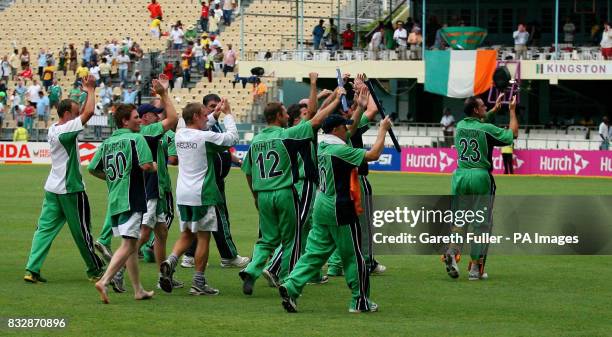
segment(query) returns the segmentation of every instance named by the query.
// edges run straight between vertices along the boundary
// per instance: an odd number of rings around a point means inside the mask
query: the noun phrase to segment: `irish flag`
[[[425,51],[425,90],[434,93],[450,97],[459,98],[464,98],[480,94],[486,91],[491,87],[493,74],[496,68],[497,62],[497,52],[494,50],[446,50],[442,51],[434,50],[432,51]]]

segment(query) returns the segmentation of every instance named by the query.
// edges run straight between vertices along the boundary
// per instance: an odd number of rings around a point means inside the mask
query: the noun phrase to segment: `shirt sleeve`
[[[217,133],[210,131],[203,131],[205,136],[205,141],[213,145],[212,147],[215,151],[219,151],[224,150],[234,145],[238,142],[238,133],[234,118],[232,115],[226,115],[224,119],[224,125],[227,131],[222,133]]]
[[[177,156],[176,146],[175,141],[175,134],[173,133],[169,133],[167,134],[168,152],[168,156]]]
[[[312,127],[312,123],[310,121],[306,121],[295,126],[285,129],[285,134],[287,138],[300,139],[314,138],[314,132]]]
[[[147,137],[158,137],[163,135],[166,131],[164,130],[162,122],[161,121],[145,126],[143,126],[140,133],[144,136]]]
[[[251,175],[252,163],[252,158],[250,148],[249,150],[245,156],[242,164],[241,169],[246,175]]]
[[[514,137],[512,132],[510,129],[506,129],[500,128],[492,124],[483,124],[483,128],[487,135],[487,138],[492,138],[494,142],[493,142],[495,146],[500,146],[512,144]]]
[[[89,171],[101,170],[102,169],[101,165],[103,164],[101,160],[104,150],[104,143],[98,147],[94,156],[87,167]]]
[[[136,150],[138,158],[138,162],[141,166],[148,163],[152,163],[153,161],[151,150],[150,150],[148,145],[147,145],[146,141],[142,135],[138,134],[135,138],[136,146]]]
[[[333,155],[356,167],[360,166],[365,159],[366,150],[359,148],[355,148],[348,146],[343,145],[339,145],[335,150]]]

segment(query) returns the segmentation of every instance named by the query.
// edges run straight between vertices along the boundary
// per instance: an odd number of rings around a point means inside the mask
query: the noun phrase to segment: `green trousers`
[[[296,235],[294,239],[294,246],[298,245],[301,248],[299,252],[300,256],[304,253],[306,244],[306,239],[310,230],[312,227],[312,214],[316,192],[316,185],[311,181],[301,179],[294,185],[299,194],[299,227],[298,231],[299,235]],[[283,251],[279,245],[270,259],[265,268],[271,273],[279,277],[280,281],[284,281],[280,277],[281,264],[283,253]],[[317,281],[321,279],[322,275],[321,273],[312,281]]]
[[[371,186],[366,176],[359,175],[359,180],[361,192],[361,206],[363,210],[363,213],[359,215],[359,221],[361,225],[362,249],[362,253],[371,272],[378,264],[373,255],[373,246],[371,228],[371,222],[373,209],[372,192]],[[328,261],[328,274],[340,275],[343,269],[342,262],[339,254],[336,250],[330,257]]]
[[[112,231],[112,227],[111,218],[110,220],[109,212],[106,213],[106,214],[104,223],[100,234],[97,240],[100,243],[110,248],[113,235]]]
[[[68,223],[70,231],[80,253],[87,267],[87,273],[88,277],[97,276],[103,271],[104,262],[94,253],[93,240],[90,231],[90,211],[88,199],[85,192],[80,192],[64,194],[57,194],[46,191],[40,216],[36,230],[33,237],[31,249],[26,267],[29,272],[39,273],[53,241],[65,223]]]
[[[486,210],[486,221],[482,223],[475,222],[463,225],[462,227],[454,226],[451,227],[451,232],[464,235],[468,232],[472,232],[477,235],[490,232],[492,224],[493,199],[495,192],[495,183],[493,178],[489,171],[484,169],[457,169],[453,174],[451,183],[452,207],[453,210],[471,210],[475,212],[481,210]],[[487,251],[487,245],[471,243],[470,255],[472,260],[477,260],[483,258]],[[450,244],[448,253],[454,255],[461,252],[461,244]]]
[[[261,274],[269,257],[279,245],[284,252],[281,259],[279,277],[283,280],[292,269],[299,257],[299,246],[294,252],[294,240],[298,226],[299,216],[299,199],[296,190],[292,187],[271,191],[260,191],[257,195],[259,214],[259,238],[255,245],[251,261],[244,270],[248,274],[256,280]]]
[[[315,277],[332,253],[336,251],[342,262],[344,269],[346,282],[351,291],[350,308],[365,311],[370,310],[369,293],[370,289],[369,280],[369,270],[361,251],[361,231],[360,226],[357,222],[350,225],[334,226],[323,225],[315,223],[308,236],[305,253],[300,259],[284,283],[290,296],[295,299],[299,297],[308,281]]]

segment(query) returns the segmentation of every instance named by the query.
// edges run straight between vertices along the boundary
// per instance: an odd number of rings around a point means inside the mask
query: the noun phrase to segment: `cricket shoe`
[[[383,264],[378,263],[374,269],[371,272],[372,275],[378,275],[383,274],[386,270],[387,269],[386,266],[382,265]]]
[[[442,259],[445,264],[446,270],[447,273],[450,277],[455,279],[459,277],[459,269],[457,264],[457,260],[455,256],[456,255],[446,254],[442,256]]]
[[[320,285],[325,284],[329,282],[329,278],[327,275],[323,275],[323,276],[319,278],[313,279],[307,282],[307,285]]]
[[[161,276],[159,280],[159,283],[162,290],[168,293],[171,293],[173,288],[173,284],[174,284],[172,277],[174,272],[174,268],[168,260],[166,260],[161,263],[160,268]]]
[[[195,261],[194,257],[189,257],[191,256],[184,255],[182,258],[181,267],[186,268],[194,268],[195,264]]]
[[[24,280],[25,281],[31,283],[46,283],[47,281],[47,279],[43,278],[40,273],[30,272],[32,271],[26,271],[26,273],[23,278]]]
[[[88,277],[88,280],[91,282],[96,282],[100,280],[104,274],[106,272],[102,269],[100,269],[95,275]]]
[[[219,290],[211,287],[207,284],[203,284],[199,285],[193,283],[190,289],[189,293],[192,295],[196,296],[203,295],[214,296],[219,294]]]
[[[368,310],[361,310],[353,308],[350,308],[349,311],[351,313],[362,313],[373,312],[377,312],[378,310],[378,306],[376,303],[372,302],[370,304],[370,309]]]
[[[468,280],[472,281],[479,280],[483,280],[488,279],[488,274],[485,272],[481,273],[479,264],[472,264],[470,268],[468,276]]]
[[[94,248],[102,255],[104,259],[107,263],[111,260],[113,253],[110,247],[107,246],[103,244],[98,241],[94,241]]]
[[[172,287],[173,289],[182,288],[184,287],[184,282],[174,279],[172,279]],[[161,283],[160,285],[161,279],[161,277],[156,286],[158,288],[156,289],[161,289]]]
[[[252,276],[243,270],[239,271],[239,275],[243,282],[243,293],[246,295],[252,295],[255,281]]]
[[[277,276],[266,269],[264,269],[262,273],[262,275],[267,281],[269,286],[277,289],[280,284],[278,276]]]
[[[244,268],[251,261],[250,257],[243,257],[239,255],[232,259],[221,259],[221,264],[220,262],[221,267],[226,268],[236,267],[239,268]]]
[[[124,286],[124,279],[125,267],[122,267],[115,275],[112,279],[111,278],[110,284],[113,290],[117,293],[125,293],[126,291],[125,287]]]
[[[296,313],[297,311],[297,305],[295,299],[292,298],[289,294],[287,289],[284,285],[280,285],[278,288],[279,290],[279,294],[282,299],[282,305],[285,310],[289,313]]]

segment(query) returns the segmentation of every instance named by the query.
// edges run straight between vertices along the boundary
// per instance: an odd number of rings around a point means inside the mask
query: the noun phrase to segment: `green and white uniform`
[[[512,144],[513,140],[513,134],[511,130],[497,127],[492,124],[481,122],[478,118],[466,117],[457,124],[454,141],[458,154],[458,167],[453,174],[451,184],[451,195],[453,195],[453,209],[470,209],[477,210],[487,207],[489,215],[486,224],[473,224],[472,230],[478,234],[490,230],[491,220],[493,201],[493,197],[496,188],[494,179],[491,173],[493,166],[492,156],[494,147]],[[483,244],[471,244],[471,251],[472,260],[477,260],[487,252]],[[452,231],[463,231],[467,228],[460,228],[453,226]],[[450,245],[451,249],[461,249],[455,245]]]
[[[283,251],[279,276],[281,280],[290,272],[300,255],[300,243],[295,244],[294,239],[298,235],[300,214],[299,197],[294,185],[298,180],[299,176],[298,153],[304,153],[314,138],[312,124],[308,121],[289,128],[282,128],[278,126],[270,126],[262,130],[253,140],[242,166],[242,170],[248,175],[252,177],[252,189],[256,193],[259,212],[259,238],[255,245],[251,263],[243,270],[256,280],[261,274],[267,260],[274,250],[280,245]]]
[[[295,267],[286,280],[284,284],[290,296],[295,299],[299,297],[306,283],[313,278],[336,249],[344,267],[346,281],[352,293],[350,308],[362,311],[370,311],[369,290],[369,270],[362,252],[361,228],[354,204],[350,194],[350,179],[352,170],[357,167],[365,161],[366,150],[351,147],[339,138],[333,135],[326,134],[320,137],[320,141],[318,149],[319,187],[314,206],[313,221],[313,227],[308,237],[305,254],[301,257]]]
[[[113,132],[111,136],[102,143],[88,167],[91,170],[104,171],[109,192],[107,214],[111,224],[114,236],[119,236],[138,239],[140,235],[140,226],[142,222],[142,215],[147,209],[144,174],[140,166],[153,162],[152,154],[143,136],[128,129],[122,128]]]
[[[94,251],[90,220],[90,209],[80,170],[80,158],[77,139],[78,135],[83,129],[82,118],[78,117],[62,125],[54,124],[48,129],[48,141],[50,145],[52,166],[44,188],[45,196],[37,228],[34,234],[30,253],[26,268],[30,272],[39,273],[52,243],[64,224],[68,223],[72,235],[81,255],[87,266],[87,275],[90,277],[99,275],[102,271],[103,263]]]
[[[213,164],[215,155],[236,144],[238,140],[238,133],[233,116],[227,115],[224,119],[224,123],[227,129],[226,133],[218,133],[187,128],[179,129],[176,133],[175,142],[179,163],[179,168],[176,194],[180,220],[180,231],[190,230],[193,234],[199,231],[209,231],[213,232],[217,230],[217,206],[223,203],[223,196],[216,183],[216,177],[215,168]]]

